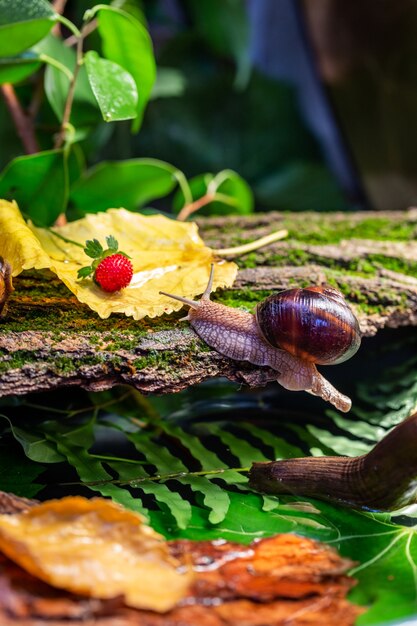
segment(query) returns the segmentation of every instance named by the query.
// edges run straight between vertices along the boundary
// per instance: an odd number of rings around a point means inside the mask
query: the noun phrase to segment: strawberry
[[[85,278],[93,275],[93,278],[97,285],[107,292],[115,292],[128,286],[133,276],[133,267],[128,255],[122,252],[118,251],[118,241],[112,236],[108,236],[106,240],[108,247],[105,251],[103,247],[97,239],[90,240],[86,242],[86,246],[84,250],[87,255],[94,259],[91,265],[81,268],[78,272],[78,278]]]

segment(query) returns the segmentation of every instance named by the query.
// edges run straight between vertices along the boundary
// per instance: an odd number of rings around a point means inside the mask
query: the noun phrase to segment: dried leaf
[[[86,626],[202,626],[281,626],[286,623],[295,626],[319,626],[336,623],[340,626],[350,626],[364,610],[349,603],[344,597],[355,582],[344,574],[352,562],[340,558],[335,551],[317,542],[292,535],[279,535],[245,546],[224,541],[220,542],[178,540],[167,544],[172,555],[181,558],[186,554],[195,570],[195,580],[183,604],[162,615],[155,612],[125,608],[118,599],[113,601],[88,599],[54,589],[34,578],[0,556],[0,621],[6,625],[15,623],[12,619],[17,619],[26,626],[37,626],[41,619],[54,626],[67,626],[81,622]]]
[[[81,302],[86,304],[103,318],[107,318],[111,313],[123,313],[137,320],[146,316],[154,317],[180,309],[182,304],[159,294],[162,290],[190,299],[203,292],[208,280],[211,262],[216,264],[214,288],[232,286],[238,269],[234,263],[216,260],[215,252],[204,244],[198,233],[197,224],[178,222],[160,215],[146,216],[121,209],[110,209],[106,212],[88,215],[84,218],[50,230],[36,227],[30,223],[26,224],[16,204],[0,200],[0,256],[8,260],[12,266],[14,276],[27,269],[51,269]],[[134,267],[133,278],[129,286],[121,291],[109,294],[100,289],[91,279],[77,280],[77,271],[90,262],[83,249],[86,239],[97,239],[103,243],[108,236],[116,237],[120,249],[130,256]],[[79,243],[81,246],[65,241],[62,237]]]
[[[53,586],[83,595],[106,599],[123,596],[127,605],[164,612],[173,607],[185,594],[191,579],[190,572],[182,573],[178,571],[179,562],[169,555],[167,546],[163,539],[143,522],[141,516],[103,499],[88,500],[81,497],[70,497],[60,500],[53,500],[37,505],[22,513],[0,516],[0,550],[28,572]]]

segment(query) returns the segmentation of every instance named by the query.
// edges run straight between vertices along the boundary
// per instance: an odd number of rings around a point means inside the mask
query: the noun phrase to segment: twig
[[[77,36],[76,60],[76,64],[74,69],[72,78],[70,82],[62,120],[60,130],[56,138],[55,145],[55,149],[61,148],[65,140],[67,126],[70,120],[71,112],[74,98],[76,82],[82,63],[83,57],[83,41],[86,34],[85,26]]]
[[[64,12],[67,1],[68,0],[55,0],[52,4],[54,11],[58,14],[62,15]],[[61,33],[61,23],[57,22],[53,28],[52,31],[55,35],[60,35]]]
[[[214,201],[215,197],[215,193],[208,193],[203,196],[197,200],[186,205],[182,208],[177,217],[177,221],[184,221],[192,214],[197,211],[204,206]]]
[[[97,19],[93,19],[92,21],[85,25],[85,27],[83,30],[83,36],[84,38],[96,29],[98,25],[98,23]],[[78,38],[76,35],[72,35],[67,38],[64,41],[65,46],[70,47],[78,43]]]
[[[18,134],[21,140],[26,153],[29,154],[33,154],[39,152],[39,146],[35,134],[31,118],[25,113],[16,95],[13,85],[9,83],[1,84],[1,91],[7,107],[11,115]]]

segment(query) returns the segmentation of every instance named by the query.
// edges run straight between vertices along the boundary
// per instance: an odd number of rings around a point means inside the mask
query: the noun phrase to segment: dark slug
[[[392,511],[417,502],[417,412],[392,430],[367,454],[356,457],[316,457],[300,458],[263,463],[254,463],[249,472],[249,483],[252,488],[267,494],[292,494],[335,502],[354,508],[373,511]]]

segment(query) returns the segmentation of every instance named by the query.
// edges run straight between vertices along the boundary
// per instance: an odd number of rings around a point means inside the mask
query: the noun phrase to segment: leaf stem
[[[185,221],[189,216],[197,211],[204,206],[214,201],[216,197],[214,193],[208,193],[196,200],[183,206],[178,215],[177,218],[178,221]]]
[[[70,244],[75,245],[84,249],[85,245],[68,238],[55,231],[50,227],[45,227],[45,231],[46,230],[51,234],[52,234],[66,243]]]
[[[249,253],[260,248],[271,244],[288,236],[288,232],[285,228],[281,230],[277,231],[253,241],[239,246],[228,248],[213,250],[217,256],[229,258],[230,257],[234,257]]]
[[[82,32],[69,20],[62,15],[58,14],[57,17],[57,21],[61,23],[69,29],[78,39],[83,37]]]
[[[73,78],[73,73],[63,64],[52,57],[46,54],[43,53],[39,55],[40,60],[54,67],[59,70],[66,75],[67,78],[71,81]]]

